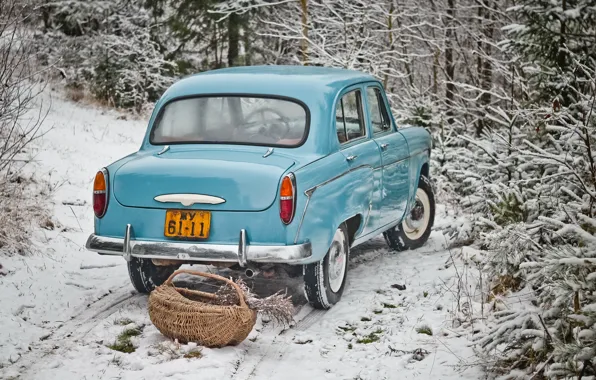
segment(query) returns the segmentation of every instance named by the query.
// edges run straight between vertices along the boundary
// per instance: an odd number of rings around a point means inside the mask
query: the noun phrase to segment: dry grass
[[[118,107],[112,102],[108,100],[95,97],[88,90],[83,87],[70,85],[63,85],[58,78],[52,79],[52,90],[62,93],[66,99],[84,106],[88,106],[110,112],[116,111],[119,114],[118,119],[123,120],[144,120],[150,117],[154,107],[153,103],[147,103],[139,110]]]
[[[86,94],[85,92],[82,88],[78,87],[66,87],[65,90],[65,95],[67,99],[72,101],[76,103],[80,102],[86,98]]]
[[[2,0],[0,4],[0,59],[2,66],[0,73],[0,144],[0,251],[2,255],[25,254],[30,250],[30,237],[42,220],[46,220],[42,225],[49,229],[48,217],[43,206],[48,201],[36,197],[37,193],[31,192],[31,181],[22,177],[23,169],[27,162],[22,156],[27,153],[29,145],[41,135],[41,127],[49,110],[43,100],[39,101],[38,97],[45,89],[44,71],[36,67],[38,54],[33,45],[23,42],[29,40],[26,21],[37,17],[33,7],[23,7],[23,2],[18,0]]]
[[[521,280],[510,275],[504,275],[498,277],[495,281],[495,285],[491,288],[491,293],[488,298],[488,302],[489,301],[493,300],[495,296],[505,294],[509,291],[514,292],[520,290]]]
[[[200,348],[195,348],[197,349],[194,349],[185,354],[183,357],[189,359],[197,359],[202,357],[203,356],[202,352]]]
[[[31,252],[31,237],[35,230],[40,227],[49,230],[56,228],[56,224],[52,220],[47,205],[47,196],[40,195],[39,183],[32,179],[17,176],[13,177],[4,177],[0,184],[0,254],[11,256],[15,254],[25,255]]]

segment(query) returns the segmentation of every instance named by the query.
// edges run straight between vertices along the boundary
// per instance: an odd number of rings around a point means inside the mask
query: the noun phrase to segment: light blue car
[[[350,249],[382,233],[393,250],[415,249],[427,241],[434,221],[435,201],[429,178],[431,139],[425,128],[397,128],[381,83],[373,77],[360,72],[333,68],[289,66],[255,66],[215,70],[188,77],[172,85],[157,102],[140,150],[100,170],[95,177],[93,196],[96,229],[85,244],[89,250],[108,255],[122,255],[127,261],[131,280],[137,291],[147,293],[164,282],[173,271],[185,263],[218,265],[244,271],[250,277],[262,269],[277,266],[304,276],[306,298],[314,307],[327,309],[339,301],[345,287]]]

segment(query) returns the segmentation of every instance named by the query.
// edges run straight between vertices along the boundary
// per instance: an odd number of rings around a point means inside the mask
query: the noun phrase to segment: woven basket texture
[[[256,323],[256,311],[250,309],[246,303],[243,292],[233,281],[214,274],[188,270],[176,270],[165,283],[152,291],[149,297],[149,315],[152,322],[162,334],[172,339],[176,339],[181,343],[193,342],[206,347],[221,347],[229,345],[236,345],[246,339]],[[182,273],[216,279],[230,284],[238,293],[239,305],[216,305],[216,294],[175,287],[172,282],[173,278]]]

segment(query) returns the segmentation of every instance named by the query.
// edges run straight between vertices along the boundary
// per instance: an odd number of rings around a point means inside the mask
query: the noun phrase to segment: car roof
[[[208,71],[183,78],[169,87],[157,103],[148,125],[153,124],[164,105],[173,100],[187,97],[237,95],[275,97],[295,99],[305,105],[309,112],[309,136],[304,145],[297,148],[287,148],[297,154],[325,155],[329,153],[337,143],[334,131],[330,127],[335,122],[334,105],[340,92],[353,85],[374,82],[381,86],[380,82],[371,75],[358,71],[326,67],[269,65],[271,66],[249,66],[228,68]],[[149,146],[149,128],[145,137],[144,146]]]
[[[328,67],[308,66],[261,65],[263,66],[247,66],[227,68],[208,71],[186,77],[173,84],[166,92],[162,100],[166,101],[173,98],[210,94],[262,94],[292,97],[305,102],[305,98],[312,97],[314,91],[320,91],[333,96],[344,88],[353,84],[376,80],[373,76],[359,71]]]

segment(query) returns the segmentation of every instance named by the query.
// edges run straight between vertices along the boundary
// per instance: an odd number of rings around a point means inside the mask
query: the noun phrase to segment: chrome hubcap
[[[347,257],[345,249],[345,236],[339,228],[335,234],[329,254],[328,268],[329,284],[331,289],[335,294],[339,291],[342,285],[345,275],[347,263]]]
[[[430,201],[428,195],[422,189],[418,188],[416,194],[416,202],[409,214],[402,224],[402,228],[405,234],[408,239],[415,240],[421,237],[427,229],[430,218]]]

